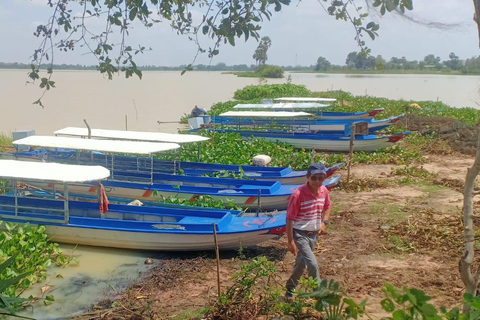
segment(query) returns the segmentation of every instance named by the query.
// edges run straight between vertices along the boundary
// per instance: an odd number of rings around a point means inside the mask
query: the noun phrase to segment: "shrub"
[[[284,69],[278,66],[268,65],[260,65],[255,69],[255,73],[259,73],[262,77],[267,78],[283,78],[284,76]]]

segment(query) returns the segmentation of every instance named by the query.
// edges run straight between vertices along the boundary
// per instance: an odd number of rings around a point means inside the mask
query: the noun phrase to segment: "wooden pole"
[[[83,120],[87,127],[88,131],[88,139],[91,139],[91,129],[87,121],[85,120],[87,119],[83,119]],[[90,158],[93,162],[93,151],[90,151]],[[77,154],[79,151],[80,150],[76,150]]]
[[[348,162],[348,167],[347,180],[347,184],[349,183],[350,175],[350,171],[353,154],[353,150],[355,134],[355,127],[356,127],[355,123],[353,123],[351,128],[350,143],[350,148]]]
[[[125,131],[128,131],[128,118],[126,114],[125,117]]]
[[[220,267],[219,250],[217,238],[216,227],[215,223],[212,223],[214,236],[215,250],[216,254],[217,270],[217,283],[218,295],[219,297],[221,293],[220,278]]]
[[[88,139],[91,139],[91,129],[87,121],[85,120],[87,119],[83,119],[83,120],[87,127],[88,131]]]

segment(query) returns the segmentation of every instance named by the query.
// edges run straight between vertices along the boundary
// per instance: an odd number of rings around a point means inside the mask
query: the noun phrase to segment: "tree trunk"
[[[473,0],[475,12],[474,14],[474,18],[473,18],[477,25],[478,34],[479,38],[479,48],[480,46],[480,0]]]
[[[461,278],[466,287],[466,292],[476,296],[480,273],[480,269],[477,270],[473,276],[471,266],[474,259],[475,232],[473,222],[473,202],[475,181],[480,172],[480,129],[477,143],[477,149],[475,161],[472,167],[468,169],[465,182],[464,193],[463,221],[464,225],[464,237],[465,241],[464,248],[464,252],[459,264]],[[480,0],[473,0],[475,11],[474,16],[474,20],[477,24],[479,43],[480,48]],[[464,309],[468,309],[470,307],[464,304]]]
[[[474,237],[475,235],[473,223],[473,202],[475,181],[480,171],[480,130],[477,145],[477,149],[475,161],[472,167],[468,169],[465,182],[464,195],[463,219],[464,227],[464,240],[465,238],[464,252],[459,264],[461,278],[466,287],[466,292],[475,296],[480,274],[478,269],[474,276],[471,270],[471,266],[474,259]]]

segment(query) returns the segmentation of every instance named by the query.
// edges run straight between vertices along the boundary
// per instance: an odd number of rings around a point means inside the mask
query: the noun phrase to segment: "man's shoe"
[[[284,298],[286,302],[292,302],[294,298],[293,293],[293,291],[287,290],[285,294]]]

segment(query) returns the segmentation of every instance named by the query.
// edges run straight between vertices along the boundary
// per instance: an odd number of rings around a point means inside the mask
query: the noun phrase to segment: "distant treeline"
[[[244,64],[229,66],[222,62],[215,65],[208,65],[202,64],[194,65],[193,69],[199,71],[254,71],[257,66]],[[181,71],[187,68],[187,65],[173,66],[174,67],[164,66],[145,65],[138,68],[144,71]],[[77,65],[63,64],[58,65],[54,64],[53,67],[54,70],[96,70],[97,66],[91,66],[76,64]],[[10,63],[0,62],[0,69],[31,69],[30,64],[18,63]],[[287,66],[282,69],[289,71],[312,70],[314,66]],[[41,69],[47,69],[51,67],[51,65],[41,65]]]
[[[442,71],[450,72],[452,71],[466,74],[473,73],[477,74],[480,73],[480,56],[465,59],[461,59],[453,52],[449,54],[449,60],[441,61],[441,58],[432,54],[425,56],[423,60],[419,61],[415,60],[408,60],[404,57],[393,57],[388,61],[384,59],[381,55],[375,56],[364,56],[359,52],[352,52],[347,55],[346,61],[344,66],[336,65],[331,64],[325,57],[319,57],[313,71],[335,71],[339,72],[342,70],[376,70],[380,71],[387,70],[394,71],[399,70],[407,71],[412,70],[431,71],[444,72]]]
[[[427,72],[438,72],[472,74],[480,74],[480,56],[464,59],[462,59],[452,52],[449,56],[448,60],[442,61],[440,57],[430,54],[426,56],[421,61],[413,60],[409,60],[404,57],[393,57],[387,61],[381,55],[375,56],[364,56],[359,52],[351,52],[346,56],[345,65],[337,65],[333,64],[324,57],[319,57],[314,65],[306,66],[282,66],[283,70],[288,71],[333,72],[384,72],[384,71],[393,73],[400,72],[418,71]],[[233,65],[229,65],[222,62],[213,65],[198,64],[193,66],[193,70],[202,71],[230,71],[234,72],[243,71],[254,71],[258,65],[249,65],[245,64]],[[138,68],[144,71],[181,71],[187,69],[187,65],[172,66],[161,66],[145,65]],[[59,64],[53,66],[53,70],[96,70],[97,66]],[[30,65],[21,63],[6,63],[0,62],[0,69],[31,69]],[[41,69],[47,69],[51,67],[50,65],[42,65]]]

